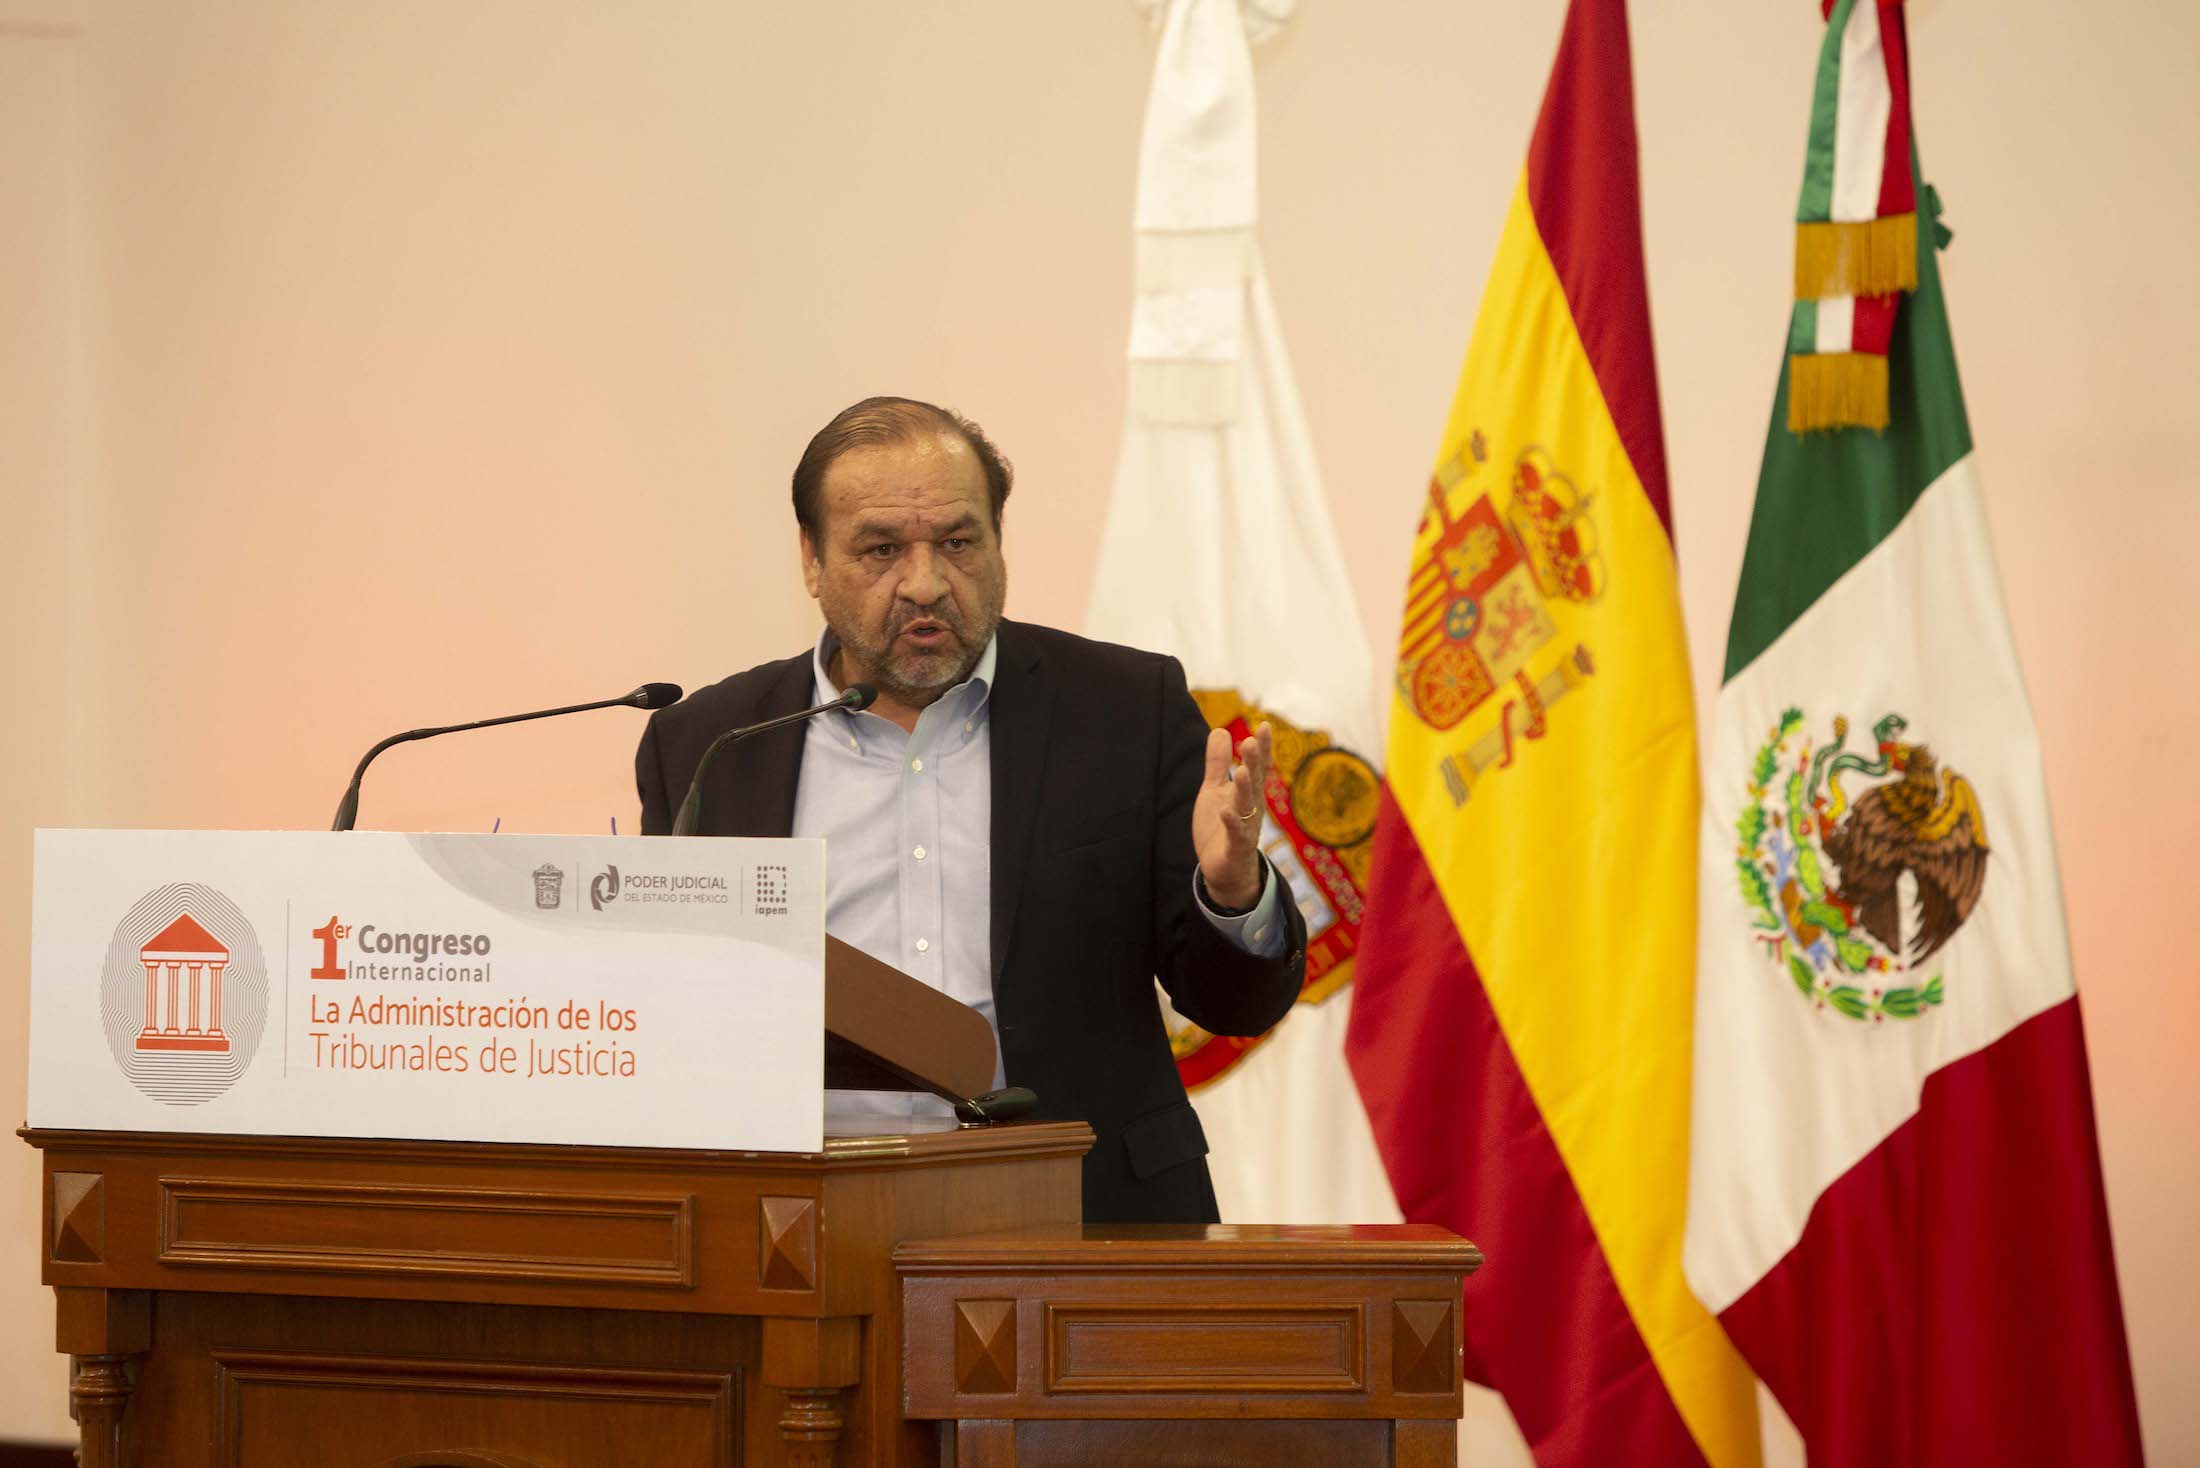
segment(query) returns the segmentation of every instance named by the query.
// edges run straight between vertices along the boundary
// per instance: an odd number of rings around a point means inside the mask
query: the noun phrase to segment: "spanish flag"
[[[1478,1240],[1490,1261],[1468,1289],[1463,1331],[1469,1375],[1500,1390],[1541,1465],[1755,1464],[1759,1453],[1753,1377],[1680,1272],[1689,1140],[1699,792],[1689,669],[1678,596],[1642,248],[1625,0],[1573,0],[1523,176],[1502,235],[1414,537],[1347,1054],[1405,1217],[1443,1224]]]

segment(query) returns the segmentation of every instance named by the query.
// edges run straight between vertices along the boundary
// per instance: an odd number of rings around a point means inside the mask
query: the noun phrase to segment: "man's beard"
[[[882,693],[911,708],[927,707],[949,689],[965,680],[979,662],[999,623],[999,608],[983,609],[976,618],[966,619],[949,601],[927,609],[898,604],[882,637],[836,629],[854,679],[873,683]],[[947,629],[954,640],[934,650],[900,646],[900,637],[910,623],[932,621]]]

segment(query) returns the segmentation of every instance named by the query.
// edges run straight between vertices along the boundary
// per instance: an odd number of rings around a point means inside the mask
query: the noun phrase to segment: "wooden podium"
[[[525,1468],[934,1462],[933,1432],[903,1424],[900,1308],[891,1256],[897,1242],[979,1228],[1013,1230],[1078,1218],[1080,1161],[1092,1135],[1082,1124],[1022,1124],[897,1137],[834,1139],[810,1156],[404,1142],[26,1131],[43,1154],[46,1200],[44,1280],[56,1288],[59,1348],[70,1354],[84,1468]]]
[[[44,1281],[56,1288],[59,1348],[70,1354],[84,1468],[284,1468],[304,1464],[369,1468],[549,1468],[576,1465],[915,1463],[931,1460],[931,1433],[902,1424],[899,1301],[890,1253],[905,1239],[1076,1222],[1089,1128],[1075,1123],[960,1128],[946,1121],[916,1135],[830,1138],[819,1154],[41,1130],[22,1133],[44,1156]],[[921,1089],[963,1099],[991,1084],[994,1040],[976,1012],[828,936],[825,967],[826,1073],[831,1086]]]

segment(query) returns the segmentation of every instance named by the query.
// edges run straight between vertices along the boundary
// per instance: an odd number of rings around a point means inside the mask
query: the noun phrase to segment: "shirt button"
[[[963,727],[966,733],[974,731],[974,721],[966,721]]]
[[[918,938],[915,943],[916,950],[921,953],[928,952],[929,948],[929,941],[924,938]]]
[[[914,859],[920,861],[924,860],[927,855],[926,848],[921,845],[914,848],[913,855]]]
[[[922,772],[924,767],[923,762],[920,757],[911,760],[911,769],[916,772]]]
[[[1264,926],[1255,930],[1252,936],[1254,942],[1263,942],[1267,936],[1269,929]]]

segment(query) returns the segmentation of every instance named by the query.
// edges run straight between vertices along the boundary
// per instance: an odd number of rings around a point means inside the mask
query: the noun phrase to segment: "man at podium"
[[[826,622],[813,649],[732,676],[651,717],[636,756],[645,835],[668,833],[705,749],[723,732],[830,702],[859,682],[878,690],[867,711],[841,709],[742,741],[705,771],[698,832],[723,835],[823,837],[828,843],[827,930],[983,1013],[998,1038],[995,1082],[1032,1088],[1041,1118],[1085,1120],[1097,1135],[1083,1171],[1088,1221],[1215,1221],[1203,1131],[1179,1080],[1151,983],[1158,976],[1180,1013],[1215,1034],[1257,1035],[1287,1014],[1304,980],[1305,924],[1258,845],[1271,743],[1266,726],[1233,751],[1226,731],[1208,731],[1174,659],[1002,619],[1007,576],[1000,531],[1011,467],[976,424],[949,410],[903,398],[870,398],[841,412],[812,438],[792,476],[802,575]],[[832,1113],[865,1115],[883,1131],[947,1108],[932,1097],[836,1092]]]

